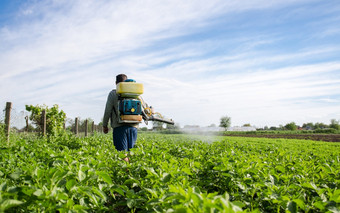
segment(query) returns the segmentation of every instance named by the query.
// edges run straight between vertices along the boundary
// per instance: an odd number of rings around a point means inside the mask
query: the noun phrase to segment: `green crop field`
[[[97,135],[85,138],[77,137],[68,134],[55,138],[44,138],[17,136],[12,138],[9,145],[2,141],[0,145],[0,212],[235,212],[239,211],[252,212],[340,212],[340,143],[317,142],[305,140],[273,139],[232,137],[212,137],[180,135],[167,135],[144,133],[138,135],[137,145],[130,154],[130,164],[122,160],[125,156],[114,149],[111,135]]]

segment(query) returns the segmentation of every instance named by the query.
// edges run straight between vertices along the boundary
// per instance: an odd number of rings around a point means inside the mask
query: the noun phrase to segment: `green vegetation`
[[[91,131],[93,123],[93,119],[92,118],[88,118],[82,119],[78,117],[78,131],[81,132],[85,132],[86,128],[86,119],[88,123],[87,130],[89,132]],[[68,124],[68,127],[66,129],[72,132],[75,132],[76,127],[75,120],[73,119],[66,119]]]
[[[152,212],[235,212],[241,210],[249,212],[340,212],[340,143],[327,143],[301,140],[274,139],[231,137],[213,137],[143,133],[138,136],[136,147],[130,153],[130,164],[123,161],[124,153],[115,151],[112,142],[112,136],[99,134],[86,138],[76,137],[70,134],[64,134],[58,137],[32,137],[16,135],[12,137],[9,146],[4,143],[0,144],[0,212]]]
[[[340,130],[340,123],[339,125],[340,121],[338,121],[335,119],[331,119],[331,125],[330,123],[329,127],[337,130]]]
[[[285,125],[285,129],[293,131],[297,130],[297,124],[296,126],[295,122],[290,122],[292,123],[289,123]]]
[[[26,110],[32,114],[28,118],[36,125],[37,125],[39,132],[43,128],[42,125],[43,125],[41,117],[42,115],[42,111],[45,110],[46,114],[46,131],[48,135],[56,135],[62,132],[63,130],[64,123],[66,119],[66,115],[63,110],[59,110],[58,104],[57,106],[56,104],[52,106],[54,107],[49,108],[49,107],[44,105],[40,106],[40,105],[35,106],[31,105],[26,105]]]
[[[1,123],[1,119],[0,121],[0,140],[3,144],[6,140],[7,142],[7,139],[5,133],[5,124]]]
[[[248,131],[226,131],[220,134],[235,135],[261,135],[280,134],[284,135],[285,134],[289,135],[290,134],[340,134],[340,130],[332,129],[319,129],[315,130],[293,130],[295,131],[287,130],[266,130]]]
[[[220,125],[218,126],[225,128],[226,131],[231,125],[231,118],[227,116],[222,116],[224,117],[221,117],[220,121]]]

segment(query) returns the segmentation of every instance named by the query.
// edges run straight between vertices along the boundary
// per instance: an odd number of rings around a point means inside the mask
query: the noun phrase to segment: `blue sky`
[[[44,1],[30,0],[0,0],[0,102],[4,107],[6,101],[11,101],[17,111],[23,110],[25,104],[45,104],[49,106],[57,103],[66,112],[68,117],[92,118],[97,122],[101,121],[107,96],[110,90],[115,87],[114,82],[116,74],[124,73],[145,85],[143,99],[164,115],[173,119],[182,126],[195,124],[202,126],[217,124],[222,116],[227,115],[231,117],[233,127],[249,123],[258,127],[283,125],[293,121],[300,125],[307,122],[317,122],[330,123],[330,119],[340,120],[340,1],[304,0],[285,0],[267,1],[263,0],[161,1],[150,0],[142,1],[48,0]]]

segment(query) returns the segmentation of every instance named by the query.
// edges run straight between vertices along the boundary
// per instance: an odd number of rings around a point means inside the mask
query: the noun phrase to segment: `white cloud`
[[[270,2],[262,0],[252,1],[197,1],[193,2],[173,1],[150,1],[45,1],[22,7],[19,18],[22,22],[0,25],[0,86],[1,102],[11,100],[19,105],[45,103],[49,105],[57,103],[71,116],[92,117],[99,123],[109,89],[113,88],[114,78],[117,73],[125,73],[145,85],[145,99],[162,113],[171,117],[182,124],[194,124],[207,125],[218,122],[220,117],[226,113],[233,117],[234,124],[251,123],[274,125],[285,119],[291,120],[296,116],[303,121],[305,114],[314,115],[318,113],[324,118],[328,116],[322,110],[335,114],[339,112],[337,98],[326,98],[322,96],[338,95],[340,62],[336,60],[323,61],[313,60],[326,55],[334,55],[340,52],[340,48],[335,42],[300,48],[294,47],[292,51],[280,51],[289,35],[277,31],[269,32],[239,32],[240,37],[231,38],[226,36],[209,37],[190,39],[194,35],[210,30],[218,30],[226,24],[233,26],[233,20],[228,20],[230,16],[237,17],[245,11],[264,10],[274,10],[294,5],[299,6],[311,1],[274,1]],[[295,100],[318,97],[322,102],[336,104],[331,106],[323,105],[317,109]],[[333,25],[327,28],[331,31],[335,29]]]

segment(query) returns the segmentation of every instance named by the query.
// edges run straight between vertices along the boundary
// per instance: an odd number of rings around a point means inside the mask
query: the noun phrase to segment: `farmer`
[[[113,140],[115,148],[119,151],[130,151],[130,149],[134,147],[135,142],[137,138],[137,128],[138,124],[126,124],[118,123],[118,96],[115,89],[109,93],[106,104],[103,120],[103,130],[106,135],[109,132],[108,125],[109,120],[111,120],[111,126],[113,129]],[[116,85],[121,82],[124,82],[128,77],[124,74],[120,74],[116,76]],[[127,162],[129,162],[129,158],[127,157],[123,159]]]

